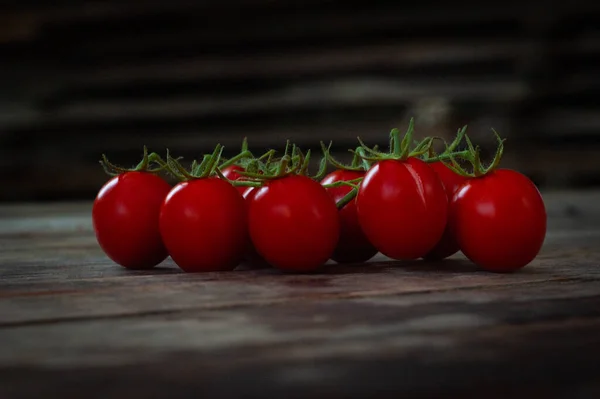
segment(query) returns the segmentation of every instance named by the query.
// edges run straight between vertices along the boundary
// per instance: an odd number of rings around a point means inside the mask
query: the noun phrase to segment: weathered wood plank
[[[368,356],[390,347],[394,340],[429,335],[442,339],[446,336],[452,341],[453,335],[461,335],[473,331],[477,334],[483,330],[500,335],[504,331],[521,327],[525,330],[544,324],[553,324],[559,321],[597,321],[600,315],[600,283],[532,285],[526,292],[520,287],[506,287],[442,293],[393,296],[364,299],[324,300],[317,302],[303,301],[259,307],[243,307],[209,310],[190,310],[168,315],[148,315],[144,317],[128,318],[66,321],[41,325],[23,325],[0,328],[0,336],[6,344],[0,350],[0,365],[37,365],[60,366],[65,359],[56,358],[62,350],[64,355],[70,355],[75,364],[88,365],[103,358],[102,348],[113,349],[114,364],[120,364],[157,355],[187,349],[208,352],[230,352],[250,350],[259,353],[268,346],[282,346],[286,344],[314,347],[306,353],[316,357],[334,354]],[[367,344],[364,348],[348,348],[343,341],[355,341]],[[416,346],[437,345],[416,339]],[[39,351],[38,357],[30,358],[27,351]],[[337,348],[336,341],[344,344]],[[275,351],[271,356],[280,357]],[[409,347],[414,345],[407,339]],[[120,348],[125,352],[118,354]]]
[[[482,391],[490,398],[543,396],[549,398],[593,397],[598,394],[597,361],[600,349],[600,269],[598,193],[545,193],[550,228],[543,251],[532,264],[518,273],[503,275],[478,271],[460,256],[443,263],[407,262],[386,262],[382,256],[365,265],[347,266],[330,265],[321,273],[313,275],[286,275],[270,269],[189,275],[181,272],[170,262],[155,271],[130,272],[109,262],[97,246],[90,226],[90,203],[0,206],[0,342],[0,398],[38,397],[42,386],[45,395],[137,398],[205,394],[211,397],[345,397],[387,396],[436,397],[480,397]]]
[[[92,388],[100,396],[146,397],[151,393],[176,392],[180,394],[194,391],[220,397],[256,397],[260,394],[322,395],[327,391],[329,397],[363,397],[376,387],[383,393],[411,394],[417,397],[450,397],[456,394],[471,396],[486,388],[502,386],[490,392],[491,397],[503,397],[510,392],[516,397],[543,393],[547,397],[572,397],[574,388],[586,393],[598,387],[595,370],[600,340],[599,282],[570,285],[529,286],[527,291],[516,287],[370,299],[323,301],[183,313],[169,316],[150,316],[139,319],[102,320],[0,329],[0,338],[4,344],[0,349],[0,393],[9,398],[17,394],[29,397],[35,394],[37,383],[48,394],[75,393]],[[99,388],[95,386],[106,379],[114,382]],[[516,358],[522,367],[514,373]],[[136,381],[143,376],[142,388]]]
[[[527,286],[540,283],[600,280],[600,272],[595,271],[600,256],[578,267],[560,268],[550,265],[545,268],[534,265],[520,273],[504,276],[475,271],[471,265],[464,263],[436,267],[424,265],[401,266],[397,263],[382,265],[375,264],[355,270],[332,266],[328,273],[311,276],[287,276],[274,271],[242,271],[225,274],[184,275],[173,268],[161,273],[140,275],[114,270],[105,273],[106,263],[84,271],[93,278],[83,280],[74,269],[77,265],[59,267],[48,265],[46,272],[40,271],[37,278],[20,278],[16,275],[9,276],[14,282],[8,286],[4,285],[0,297],[0,326],[46,323],[69,320],[145,315],[154,313],[169,314],[188,309],[218,309],[249,306],[263,306],[283,303],[314,302],[335,298],[363,298],[376,296],[434,292],[463,289],[484,289],[497,286]],[[27,282],[41,279],[53,282],[31,285]]]
[[[524,286],[553,282],[600,281],[600,251],[594,247],[600,238],[597,222],[600,218],[595,206],[600,192],[575,195],[549,193],[545,195],[550,219],[550,228],[543,251],[533,263],[519,273],[500,275],[481,272],[459,255],[452,260],[437,264],[422,262],[391,262],[381,255],[365,265],[349,266],[329,265],[321,273],[309,276],[287,275],[271,269],[188,275],[183,273],[169,260],[155,270],[139,272],[126,270],[114,264],[105,257],[97,245],[91,228],[89,203],[49,205],[36,210],[34,204],[0,208],[0,250],[0,324],[4,326],[37,323],[50,323],[62,320],[78,320],[99,317],[122,317],[158,313],[169,314],[188,309],[220,309],[243,306],[261,306],[299,301],[315,301],[338,298],[358,298],[504,286]]]

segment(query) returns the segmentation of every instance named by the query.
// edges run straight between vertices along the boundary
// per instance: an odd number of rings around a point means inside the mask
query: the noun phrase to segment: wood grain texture
[[[542,252],[531,265],[514,274],[490,274],[478,270],[460,255],[441,263],[391,262],[380,256],[367,264],[344,266],[329,264],[320,274],[290,275],[268,269],[251,270],[244,266],[233,272],[188,275],[180,272],[170,260],[153,271],[128,271],[109,262],[97,247],[90,225],[90,203],[0,206],[0,343],[0,398],[68,397],[129,398],[188,397],[330,397],[335,398],[386,397],[502,397],[591,398],[600,394],[596,360],[600,354],[600,213],[597,206],[600,192],[544,192],[549,218],[549,232]]]

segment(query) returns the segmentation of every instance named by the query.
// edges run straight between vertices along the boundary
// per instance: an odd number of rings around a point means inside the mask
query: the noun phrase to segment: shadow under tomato
[[[322,274],[336,275],[353,274],[369,274],[380,273],[391,266],[389,264],[385,264],[381,262],[373,263],[366,262],[358,263],[346,263],[340,264],[332,262],[333,263],[328,263],[318,270]]]
[[[417,271],[436,273],[467,274],[473,274],[473,273],[494,275],[511,274],[519,273],[520,274],[538,274],[539,272],[534,265],[527,266],[523,268],[512,271],[508,271],[504,272],[500,271],[487,271],[481,268],[474,263],[467,259],[455,259],[451,258],[437,261],[423,260],[419,260],[407,262],[396,262],[397,265],[405,270],[418,272]]]
[[[336,263],[332,261],[329,262],[317,270],[309,272],[292,272],[284,271],[273,268],[271,274],[284,276],[297,275],[339,275],[362,274],[373,274],[384,273],[392,269],[400,269],[406,271],[440,273],[451,273],[462,274],[467,273],[482,272],[478,267],[468,260],[456,259],[448,259],[440,261],[428,261],[420,260],[402,261],[383,259],[379,258],[368,262],[354,263]]]
[[[263,263],[250,263],[244,262],[237,266],[234,270],[236,271],[240,271],[257,270],[272,269],[272,266],[271,266],[265,262]]]
[[[152,268],[148,269],[131,269],[120,267],[122,272],[128,274],[133,274],[142,276],[147,275],[175,274],[182,273],[184,272],[169,258],[168,258],[162,262],[158,265]]]
[[[477,266],[468,260],[464,259],[446,259],[438,261],[422,260],[408,260],[404,261],[378,257],[366,263],[344,264],[329,263],[322,268],[323,272],[330,274],[374,273],[380,273],[390,269],[401,269],[406,271],[444,273],[470,273],[482,271]]]
[[[471,261],[464,259],[444,259],[438,261],[424,260],[420,260],[403,263],[404,262],[399,262],[399,266],[412,271],[419,271],[441,273],[468,273],[483,272],[480,268]]]
[[[173,274],[178,274],[184,272],[176,266],[171,267],[169,266],[157,266],[151,269],[137,270],[126,270],[127,272],[138,275],[152,275]]]

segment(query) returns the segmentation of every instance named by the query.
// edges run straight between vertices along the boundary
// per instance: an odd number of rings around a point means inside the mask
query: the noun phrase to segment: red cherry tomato
[[[500,169],[484,176],[470,179],[457,191],[452,200],[450,219],[451,228],[463,253],[472,261],[485,270],[496,272],[510,272],[525,266],[535,258],[541,249],[546,233],[546,212],[542,197],[537,188],[527,177],[516,171],[505,169]]]
[[[264,258],[260,256],[253,244],[249,235],[245,255],[244,257],[248,265],[249,265],[255,268],[262,268],[269,267],[268,263],[266,262]],[[248,205],[253,199],[258,191],[258,189],[254,187],[246,187],[246,189],[243,193],[243,197]]]
[[[404,161],[392,160],[379,161],[367,172],[358,192],[356,203],[360,225],[369,241],[383,254],[394,259],[416,259],[424,256],[435,246],[442,236],[447,220],[448,203],[444,188],[436,173],[422,160],[411,157]]]
[[[124,267],[132,269],[144,269],[151,268],[162,262],[169,255],[162,241],[159,229],[159,216],[161,204],[171,189],[170,185],[158,176],[143,172],[127,172],[111,179],[102,187],[97,196],[93,205],[92,216],[93,226],[99,245],[110,259]]]
[[[249,228],[251,239],[259,254],[273,266],[286,271],[307,272],[316,270],[330,258],[336,246],[339,235],[339,217],[335,203],[321,185],[308,177],[300,175],[292,175],[265,182],[264,186],[258,189],[254,197],[249,203]]]
[[[243,198],[235,188],[224,180],[217,178],[204,178],[180,183],[172,189],[164,201],[160,214],[160,230],[165,244],[172,258],[179,267],[187,272],[232,270],[241,262],[247,242],[247,210]]]
[[[331,259],[339,263],[363,262],[372,258],[378,251],[367,239],[358,222],[358,217],[356,207],[356,201],[353,200],[339,210],[340,220],[340,238]],[[366,172],[342,170],[341,169],[330,173],[321,181],[322,185],[334,183],[338,181],[347,181],[356,179],[364,176]],[[353,189],[349,186],[326,188],[326,190],[336,203]]]
[[[257,191],[255,187],[244,187],[244,191],[242,192],[242,196],[248,201],[252,200],[254,197]]]
[[[448,205],[449,207],[454,194],[462,185],[467,179],[451,170],[443,163],[438,161],[429,164],[437,174],[444,186],[448,200]],[[424,259],[431,260],[440,260],[450,256],[459,251],[459,246],[448,224],[442,237],[435,247],[424,257]]]
[[[242,179],[245,177],[241,175],[237,172],[242,171],[244,171],[244,168],[238,165],[230,165],[225,168],[221,171],[224,176],[228,179],[234,181]],[[241,194],[248,188],[243,186],[242,186],[239,186],[235,187]]]

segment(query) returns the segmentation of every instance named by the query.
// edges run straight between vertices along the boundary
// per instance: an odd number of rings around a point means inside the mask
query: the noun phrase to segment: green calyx
[[[308,171],[310,164],[311,151],[309,150],[305,153],[297,145],[292,144],[288,139],[282,157],[275,157],[276,152],[272,149],[258,158],[250,159],[245,165],[245,170],[237,172],[241,175],[249,179],[249,181],[262,182],[269,180],[277,179],[292,175],[302,175],[310,177],[316,180],[320,180],[326,174],[326,160],[324,157],[320,163],[319,169],[316,175],[310,176]]]
[[[442,138],[436,137],[432,138],[432,140],[442,140],[445,146],[445,150],[440,154],[436,154],[432,146],[430,146],[428,151],[421,156],[421,159],[429,163],[440,161],[449,160],[453,158],[462,158],[468,156],[469,150],[464,150],[460,151],[456,149],[465,138],[467,127],[466,125],[459,129],[453,141],[449,144],[445,142]]]
[[[275,154],[275,150],[270,150],[266,152],[258,158],[255,157],[248,147],[248,141],[246,137],[242,140],[241,150],[239,154],[227,160],[223,159],[218,168],[218,172],[232,165],[238,165],[243,169],[236,173],[249,178],[253,175],[259,175],[267,172],[264,166],[272,164],[272,160]]]
[[[246,136],[242,141],[241,148],[239,153],[233,157],[228,159],[221,157],[219,161],[219,168],[223,169],[229,166],[237,164],[244,167],[246,163],[250,160],[254,158],[254,156],[248,147],[248,141]]]
[[[415,144],[413,141],[414,131],[414,118],[411,118],[406,133],[401,137],[400,129],[394,128],[390,131],[390,145],[389,152],[385,153],[369,147],[359,137],[358,139],[360,146],[366,155],[358,154],[361,158],[371,162],[375,162],[383,160],[396,160],[403,161],[411,157],[418,157],[429,152],[434,138],[428,137]],[[352,151],[356,154],[358,152]]]
[[[224,148],[221,144],[217,144],[212,154],[205,154],[201,162],[193,161],[189,170],[182,166],[178,159],[173,158],[170,154],[170,152],[167,148],[166,160],[165,162],[167,170],[178,179],[181,181],[186,181],[211,177],[216,173],[217,166],[219,163]]]
[[[385,153],[378,150],[377,146],[369,147],[358,136],[359,146],[354,150],[349,150],[355,155],[351,165],[344,165],[337,161],[325,150],[325,146],[321,143],[326,159],[335,167],[339,169],[359,171],[368,171],[374,163],[384,160],[396,160],[403,161],[411,157],[418,157],[429,152],[433,142],[433,138],[426,138],[420,142],[415,143],[413,148],[414,122],[414,118],[411,118],[406,132],[402,137],[399,129],[395,128],[390,131],[389,140],[389,151]],[[341,181],[326,185],[325,188],[344,186],[350,186],[352,189],[341,199],[336,204],[337,208],[341,209],[353,200],[357,196],[362,177],[351,181]]]
[[[117,176],[117,175],[129,172],[144,172],[156,174],[164,170],[166,166],[162,161],[161,157],[156,153],[148,153],[148,149],[145,145],[143,148],[143,156],[141,161],[133,168],[125,168],[111,163],[108,159],[105,154],[102,154],[102,158],[99,162],[107,174],[111,176]]]
[[[342,170],[355,171],[366,171],[372,166],[373,162],[370,160],[362,146],[358,146],[355,150],[348,150],[353,153],[353,158],[350,165],[346,165],[338,161],[331,155],[330,150],[332,145],[332,141],[327,147],[321,140],[320,144],[322,149],[323,154],[323,158],[325,162],[331,164],[334,168]],[[372,150],[377,151],[378,150],[377,146],[373,146]]]
[[[189,169],[186,169],[180,162],[180,158],[173,158],[170,154],[170,152],[167,148],[166,161],[163,161],[167,170],[180,181],[187,181],[212,177],[217,176],[226,180],[235,186],[256,186],[256,183],[236,180],[232,181],[225,178],[219,169],[244,161],[242,160],[252,157],[251,152],[247,150],[247,144],[242,146],[242,151],[235,156],[223,162],[222,155],[224,148],[221,144],[217,144],[212,153],[203,155],[202,161],[193,160]]]
[[[447,156],[439,160],[445,164],[449,169],[462,176],[472,178],[484,176],[496,170],[500,163],[504,152],[504,142],[506,139],[501,138],[497,132],[493,129],[492,129],[497,141],[497,146],[495,154],[491,162],[486,167],[481,159],[481,150],[479,146],[474,146],[468,135],[464,134],[464,139],[467,145],[467,149],[459,152],[454,152],[446,150]],[[471,165],[471,171],[467,170],[459,163],[457,159],[465,161]]]

